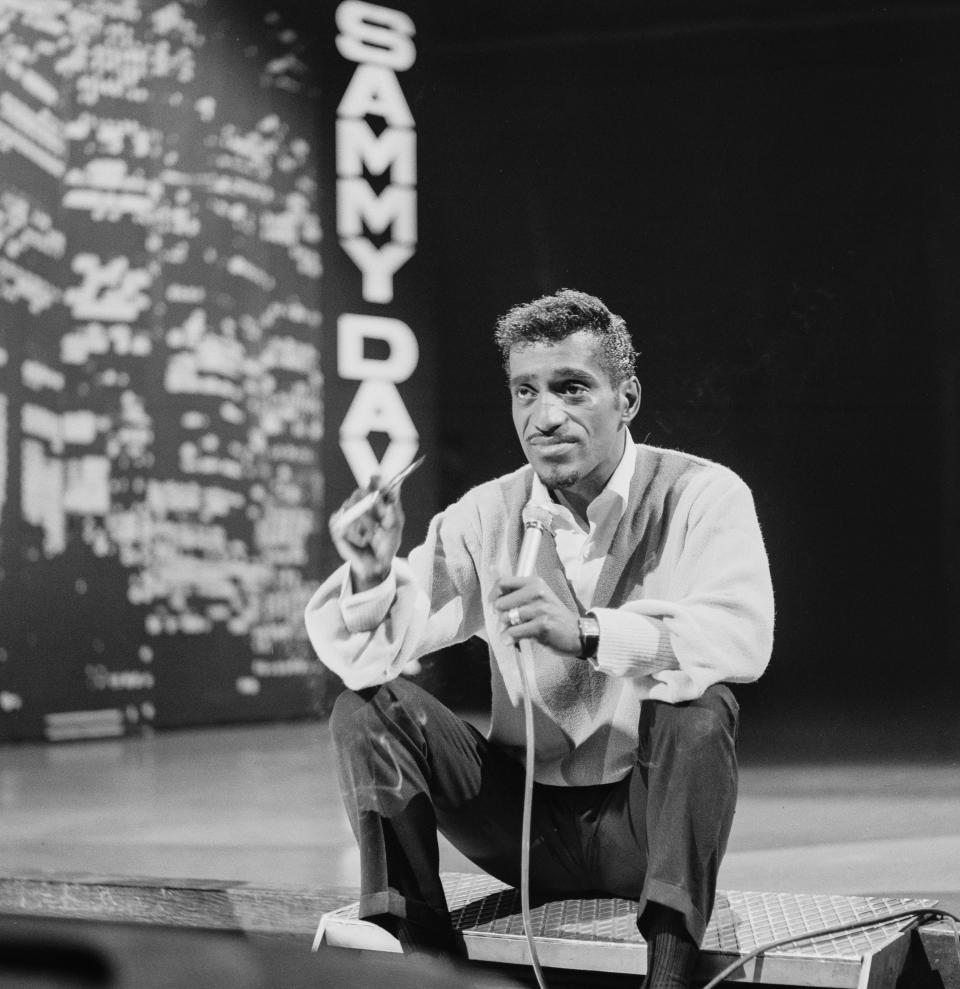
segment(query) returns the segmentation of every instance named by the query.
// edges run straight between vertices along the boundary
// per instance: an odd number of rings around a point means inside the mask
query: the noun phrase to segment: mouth
[[[575,445],[573,440],[567,438],[557,437],[534,436],[528,440],[529,446],[539,454],[546,456],[555,456],[566,452]]]

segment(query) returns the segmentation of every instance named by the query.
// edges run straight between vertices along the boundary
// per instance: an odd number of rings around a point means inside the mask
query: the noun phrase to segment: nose
[[[548,434],[559,428],[565,420],[566,414],[563,404],[559,397],[544,390],[539,396],[533,411],[532,424],[540,433]]]

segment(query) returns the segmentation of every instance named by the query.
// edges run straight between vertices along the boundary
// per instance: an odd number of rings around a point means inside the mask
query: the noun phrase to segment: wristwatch
[[[599,647],[600,633],[600,627],[597,618],[592,614],[588,613],[578,619],[578,623],[580,643],[580,659],[589,660],[595,659]]]

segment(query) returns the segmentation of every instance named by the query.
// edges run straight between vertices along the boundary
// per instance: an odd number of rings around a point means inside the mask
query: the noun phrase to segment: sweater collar
[[[616,594],[618,585],[633,556],[647,553],[645,537],[651,521],[651,514],[659,511],[659,507],[647,504],[647,494],[653,480],[652,465],[648,461],[649,448],[636,447],[635,466],[630,485],[630,492],[626,508],[614,535],[613,540],[601,570],[594,595],[593,608],[609,607]]]

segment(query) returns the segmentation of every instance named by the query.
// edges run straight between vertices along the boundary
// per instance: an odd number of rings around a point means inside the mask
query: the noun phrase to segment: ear
[[[618,387],[619,399],[621,406],[621,419],[624,424],[629,424],[635,417],[639,410],[641,398],[641,387],[637,376],[632,376],[620,383]]]

